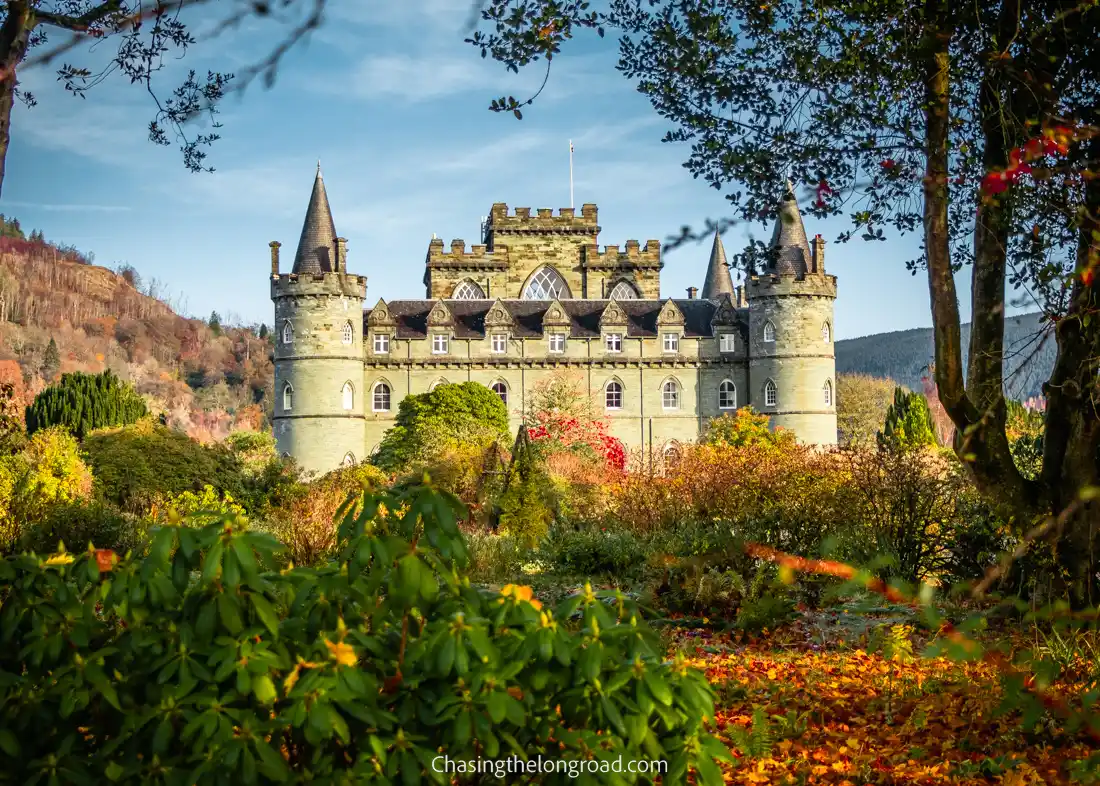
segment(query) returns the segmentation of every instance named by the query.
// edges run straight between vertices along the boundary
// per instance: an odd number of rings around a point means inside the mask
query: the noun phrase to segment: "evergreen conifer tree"
[[[42,429],[57,425],[64,426],[80,440],[89,432],[99,428],[131,424],[148,414],[145,402],[132,387],[124,383],[108,370],[98,375],[79,373],[64,374],[58,383],[41,392],[25,411],[28,436]]]
[[[59,350],[53,336],[51,338],[45,352],[41,370],[44,378],[51,383],[60,369],[61,362]]]
[[[220,316],[217,311],[213,311],[208,322],[208,326],[216,337],[221,335],[221,329]]]
[[[877,441],[880,447],[906,449],[937,444],[931,412],[923,394],[915,392],[906,392],[902,387],[895,387],[894,400],[887,411],[883,429],[877,435]]]
[[[258,337],[262,340],[267,338],[268,334],[268,329],[266,324],[261,323],[258,333]]]

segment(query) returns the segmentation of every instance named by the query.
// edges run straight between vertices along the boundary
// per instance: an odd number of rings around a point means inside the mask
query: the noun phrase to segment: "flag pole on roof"
[[[572,141],[570,139],[569,144],[569,160],[570,182],[570,208],[574,208],[574,192],[573,169],[573,154],[574,150]]]

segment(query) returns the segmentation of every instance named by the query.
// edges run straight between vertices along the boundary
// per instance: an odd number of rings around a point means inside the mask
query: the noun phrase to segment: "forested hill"
[[[934,357],[932,328],[920,328],[910,330],[879,334],[838,341],[835,348],[837,373],[863,373],[881,377],[888,377],[913,390],[921,390],[921,378]],[[1022,400],[1032,396],[1042,395],[1041,386],[1049,377],[1055,360],[1056,350],[1054,339],[1047,326],[1041,325],[1038,312],[1007,318],[1005,328],[1006,382],[1010,397]],[[962,346],[965,366],[971,325],[965,324],[962,329]]]

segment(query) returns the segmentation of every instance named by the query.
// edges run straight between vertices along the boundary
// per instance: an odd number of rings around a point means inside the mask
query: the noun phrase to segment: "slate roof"
[[[293,266],[292,274],[317,274],[335,271],[337,236],[319,163]]]
[[[734,295],[734,288],[730,271],[720,234],[716,231],[701,296],[705,299],[714,299],[724,294]]]
[[[810,251],[804,226],[791,182],[788,179],[786,192],[779,206],[779,212],[771,240],[771,247],[778,250],[774,263],[769,265],[767,273],[792,274],[798,277],[804,276],[810,268]]]
[[[393,300],[386,304],[397,325],[397,338],[425,338],[427,334],[427,317],[437,300]],[[565,299],[560,302],[570,320],[570,336],[580,338],[598,338],[600,334],[600,316],[611,301],[603,299]],[[483,338],[485,334],[485,317],[496,300],[443,300],[454,317],[454,334],[456,338]],[[516,338],[537,338],[543,335],[543,319],[553,300],[501,300],[515,324],[511,331]],[[657,337],[657,318],[666,300],[638,300],[615,301],[627,315],[627,337]],[[717,302],[699,299],[673,299],[685,318],[684,337],[712,337],[711,320],[719,306]],[[363,317],[365,326],[371,312],[366,310]],[[739,321],[746,321],[745,314],[739,314]]]

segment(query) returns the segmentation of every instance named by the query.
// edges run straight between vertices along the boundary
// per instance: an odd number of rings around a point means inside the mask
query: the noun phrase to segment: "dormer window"
[[[289,344],[293,343],[294,337],[293,328],[289,320],[284,323],[282,331],[282,344]]]
[[[732,352],[736,351],[736,338],[734,333],[725,333],[720,335],[720,351],[724,353]]]
[[[508,335],[503,333],[494,333],[491,337],[491,349],[494,354],[502,354],[507,351]]]
[[[608,353],[620,353],[622,350],[622,334],[618,333],[609,333],[605,335],[605,348]]]
[[[663,333],[663,352],[670,353],[678,352],[678,344],[679,336],[675,333]]]
[[[432,335],[432,354],[447,354],[449,350],[449,338],[447,335],[439,334]]]
[[[373,350],[375,354],[388,354],[390,350],[390,335],[382,333],[373,335]]]
[[[554,353],[564,353],[565,349],[566,338],[565,334],[559,333],[553,333],[548,337],[549,345],[549,352]]]

